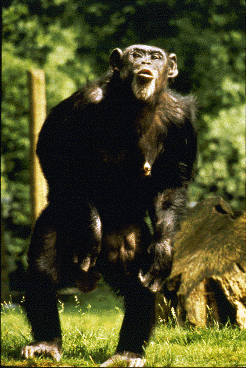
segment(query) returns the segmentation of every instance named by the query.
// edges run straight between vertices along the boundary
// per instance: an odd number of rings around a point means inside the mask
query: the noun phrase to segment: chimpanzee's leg
[[[116,354],[103,363],[100,367],[114,366],[118,366],[122,360],[125,361],[126,366],[133,367],[143,367],[145,362],[143,358],[145,348],[148,342],[155,323],[155,295],[138,283],[129,284],[129,289],[125,298],[125,315],[121,329],[119,342],[116,350]]]
[[[155,295],[151,293],[148,289],[136,282],[132,286],[130,283],[128,292],[125,296],[125,314],[120,333],[120,337],[116,352],[119,353],[129,352],[141,356],[143,355],[144,349],[149,340],[155,321]]]
[[[35,225],[28,254],[28,260],[29,264],[26,291],[25,304],[27,316],[30,321],[35,342],[27,346],[22,349],[22,355],[27,358],[37,354],[45,353],[53,356],[56,360],[60,360],[61,350],[61,331],[57,304],[56,293],[59,282],[64,283],[69,280],[77,281],[77,286],[84,291],[90,291],[95,287],[100,277],[95,267],[97,256],[100,252],[101,240],[101,224],[99,216],[96,209],[89,202],[71,202],[65,203],[61,200],[56,203],[49,204],[39,217]]]
[[[53,356],[56,360],[60,360],[61,348],[61,331],[56,298],[56,289],[58,281],[58,269],[56,244],[57,240],[57,232],[54,225],[54,214],[50,205],[42,213],[36,222],[32,236],[28,254],[28,260],[29,264],[25,300],[25,305],[27,316],[31,325],[35,342],[23,348],[21,353],[23,357],[31,357],[36,353],[40,354],[45,353]]]
[[[142,358],[146,344],[148,343],[155,321],[155,294],[150,292],[148,288],[144,287],[138,278],[138,270],[142,267],[145,260],[145,254],[151,240],[151,235],[149,227],[141,218],[139,221],[107,232],[108,229],[104,226],[104,235],[102,243],[102,250],[98,259],[105,281],[115,290],[125,297],[125,314],[120,333],[119,342],[116,350],[116,354],[103,363],[101,367],[114,366],[118,366],[123,359],[126,366],[143,366],[144,362]]]

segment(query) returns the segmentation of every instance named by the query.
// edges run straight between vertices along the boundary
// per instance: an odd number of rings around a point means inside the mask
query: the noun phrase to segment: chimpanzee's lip
[[[143,69],[139,71],[138,70],[137,75],[144,78],[148,78],[153,79],[154,77],[152,73],[149,69]]]

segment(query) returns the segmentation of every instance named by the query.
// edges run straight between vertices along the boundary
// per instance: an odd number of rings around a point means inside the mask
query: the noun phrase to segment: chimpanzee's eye
[[[153,60],[157,59],[161,59],[163,57],[159,54],[152,54],[152,58]]]
[[[132,55],[135,59],[136,58],[143,56],[138,52],[133,52]]]

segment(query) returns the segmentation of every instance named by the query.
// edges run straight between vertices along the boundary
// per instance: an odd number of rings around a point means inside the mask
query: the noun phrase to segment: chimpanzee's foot
[[[61,352],[62,342],[60,338],[57,338],[52,341],[48,342],[44,341],[34,342],[29,345],[24,346],[21,351],[21,356],[26,359],[31,358],[35,355],[39,355],[43,354],[47,356],[47,355],[52,357],[55,361],[59,362],[61,358]]]
[[[121,366],[130,367],[144,367],[145,361],[146,360],[142,358],[141,355],[129,352],[124,352],[126,353],[119,353],[113,356],[103,363],[100,367],[123,367]],[[124,363],[124,365],[121,364]]]

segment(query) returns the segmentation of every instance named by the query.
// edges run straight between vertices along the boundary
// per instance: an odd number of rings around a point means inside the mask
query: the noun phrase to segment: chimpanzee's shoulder
[[[109,70],[99,78],[91,82],[89,82],[84,86],[77,91],[70,97],[73,102],[74,109],[81,108],[85,107],[89,105],[97,105],[103,100],[107,93],[108,87],[109,84],[112,78],[112,72],[113,71]]]
[[[196,119],[197,109],[198,111],[198,106],[196,97],[192,94],[187,95],[183,95],[174,91],[169,89],[168,92],[170,98],[174,100],[183,112],[187,119],[194,123]]]
[[[173,90],[169,89],[168,92],[168,93],[173,99],[178,101],[178,102],[184,106],[186,106],[190,108],[197,108],[197,102],[196,97],[192,94],[187,95],[183,95]]]
[[[80,110],[90,105],[97,105],[104,98],[107,93],[108,85],[112,77],[112,72],[109,70],[99,78],[93,81],[90,81],[85,85],[80,88],[67,98],[62,101],[57,105],[51,109],[51,114],[59,114],[68,112],[71,113],[72,111],[76,112],[76,110]]]

